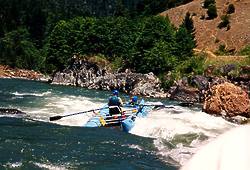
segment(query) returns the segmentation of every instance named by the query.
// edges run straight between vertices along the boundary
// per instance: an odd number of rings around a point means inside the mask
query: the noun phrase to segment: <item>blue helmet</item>
[[[113,95],[117,95],[117,97],[119,93],[118,90],[113,90]]]
[[[132,102],[137,102],[138,101],[138,97],[137,96],[133,96],[132,98]]]

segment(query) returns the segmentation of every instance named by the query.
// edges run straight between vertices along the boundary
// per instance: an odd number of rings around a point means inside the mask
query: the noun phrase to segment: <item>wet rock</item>
[[[243,115],[249,117],[250,105],[250,101],[247,92],[246,92],[239,87],[231,83],[226,82],[224,83],[213,86],[212,87],[212,88],[208,90],[205,101],[203,107],[203,111],[210,114],[224,115],[225,116],[231,117],[239,115]]]
[[[183,107],[189,107],[194,106],[194,103],[192,102],[182,102],[177,105],[179,105]]]
[[[3,115],[11,115],[9,114],[13,115],[14,113],[14,115],[19,114],[17,115],[23,114],[27,114],[17,109],[12,109],[4,108],[0,108],[0,114]]]
[[[238,116],[229,117],[225,117],[223,118],[230,122],[238,124],[244,124],[248,123],[249,119],[243,116],[237,115]]]

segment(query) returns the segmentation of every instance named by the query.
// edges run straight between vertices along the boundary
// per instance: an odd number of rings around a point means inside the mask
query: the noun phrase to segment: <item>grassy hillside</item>
[[[218,16],[213,19],[209,19],[207,13],[207,9],[203,7],[204,0],[195,0],[189,3],[166,11],[161,13],[160,15],[164,16],[168,15],[171,21],[175,26],[179,26],[188,11],[191,13],[194,24],[196,30],[195,35],[197,42],[197,48],[201,50],[208,50],[214,52],[218,50],[220,46],[225,46],[225,49],[233,54],[239,51],[246,46],[250,44],[250,32],[249,34],[250,26],[250,0],[216,0],[216,7]],[[229,16],[229,22],[228,27],[218,28],[218,26],[222,21],[221,17],[226,15]],[[234,12],[229,15],[227,11],[230,4],[236,8]]]

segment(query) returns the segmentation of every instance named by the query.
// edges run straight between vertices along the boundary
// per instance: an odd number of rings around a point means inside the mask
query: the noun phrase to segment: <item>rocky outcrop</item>
[[[169,97],[170,99],[180,101],[186,103],[187,105],[191,105],[194,103],[198,103],[202,101],[204,95],[203,95],[208,85],[208,80],[206,77],[202,76],[194,76],[191,80],[191,86],[190,84],[187,77],[182,78],[181,80],[175,82],[168,92],[170,94]]]
[[[191,103],[198,102],[200,101],[199,96],[199,90],[196,88],[186,86],[182,86],[178,85],[179,86],[175,86],[171,88],[170,93],[171,93],[169,97],[172,100],[176,100],[178,101]]]
[[[195,75],[188,78],[187,77],[183,77],[183,78],[175,82],[168,92],[169,94],[170,99],[176,100],[187,103],[197,102],[198,103],[203,103],[205,99],[206,96],[205,96],[210,87],[217,85],[222,84],[226,82],[234,84],[240,87],[245,91],[249,93],[250,87],[250,81],[247,79],[243,79],[245,80],[240,79],[240,74],[237,78],[231,79],[223,77],[216,77],[211,75],[209,76]]]
[[[97,63],[84,59],[80,59],[74,58],[71,65],[67,68],[61,72],[56,72],[53,78],[52,84],[69,85],[84,87],[91,89],[109,90],[116,89],[122,92],[128,93],[134,95],[141,95],[146,97],[150,97],[163,98],[167,96],[164,92],[160,87],[160,81],[153,73],[143,74],[137,73],[133,73],[129,71],[126,71],[122,73],[112,73],[109,68],[105,65],[101,65]]]
[[[207,92],[205,100],[203,107],[203,111],[204,111],[210,114],[214,114],[226,116],[231,117],[239,115],[243,115],[249,117],[250,115],[250,102],[248,94],[243,90],[239,87],[231,83],[226,82],[224,83],[213,86]]]

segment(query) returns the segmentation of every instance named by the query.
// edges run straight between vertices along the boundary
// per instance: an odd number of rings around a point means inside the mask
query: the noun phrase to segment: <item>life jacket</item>
[[[111,106],[120,106],[121,104],[119,98],[117,96],[113,96],[109,98],[109,102],[108,105]]]

